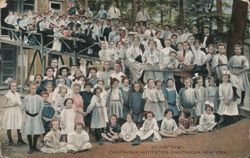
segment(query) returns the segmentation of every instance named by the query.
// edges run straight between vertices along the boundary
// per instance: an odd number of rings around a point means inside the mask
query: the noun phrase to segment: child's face
[[[110,120],[111,124],[116,124],[117,119],[115,118],[117,117],[111,117]]]
[[[54,130],[58,130],[59,128],[59,122],[57,121],[53,121],[52,124],[52,126]]]
[[[62,89],[61,92],[61,96],[64,97],[66,96],[67,92],[67,90],[66,89]]]
[[[61,85],[65,85],[65,80],[63,79],[59,79],[59,83],[57,84]]]
[[[127,80],[128,79],[124,80],[123,84],[125,88],[126,87],[129,85],[129,81]]]
[[[197,41],[194,46],[196,49],[200,48],[200,45]]]
[[[156,84],[156,88],[159,89],[161,89],[162,84],[160,83],[162,82],[157,82]]]
[[[63,69],[62,72],[62,76],[64,76],[64,77],[68,75],[68,73],[67,69]]]
[[[148,85],[149,88],[153,88],[155,85],[153,80],[149,80]]]
[[[184,84],[186,88],[188,88],[192,85],[191,84],[190,80],[185,80]]]
[[[183,46],[184,50],[188,50],[189,48],[189,47],[188,43],[184,43]]]
[[[167,40],[165,42],[165,46],[168,47],[170,47],[171,43],[171,41]]]
[[[114,82],[112,87],[117,87],[119,83],[120,82],[116,81]]]
[[[127,115],[126,118],[127,123],[128,122],[132,122],[132,116],[131,115]]]
[[[83,74],[81,72],[80,70],[76,71],[75,72],[75,76],[78,77]]]
[[[107,62],[105,62],[104,65],[105,70],[108,70],[109,68],[109,63]]]
[[[202,79],[198,79],[200,80],[197,80],[197,84],[200,86],[204,85],[203,84],[203,80]]]
[[[90,73],[91,77],[93,77],[93,78],[97,76],[96,73],[96,71],[95,70],[91,70]]]
[[[140,89],[140,85],[138,84],[134,84],[134,90],[137,92],[139,92]]]
[[[223,46],[219,46],[218,49],[219,54],[224,54],[225,52],[225,47]]]
[[[213,112],[213,111],[211,107],[207,107],[206,110],[207,115],[208,114],[212,114]]]
[[[53,90],[52,85],[48,85],[47,84],[46,89],[48,92],[52,92],[52,88]]]
[[[82,131],[83,130],[81,125],[76,126],[76,130],[75,128],[76,133],[80,134]]]
[[[11,83],[11,84],[10,88],[11,92],[16,92],[17,86],[17,84],[15,83]]]
[[[81,88],[78,86],[74,86],[74,93],[77,94],[79,93]]]
[[[52,77],[53,75],[53,70],[52,69],[48,69],[46,72],[47,77]]]
[[[98,85],[101,87],[103,87],[104,83],[101,79],[99,82],[98,80]]]
[[[155,44],[152,40],[150,43],[149,41],[149,45],[150,49],[154,49],[155,48]]]
[[[166,115],[165,117],[168,119],[172,119],[173,115],[171,111],[169,111]]]
[[[35,85],[31,85],[30,88],[30,93],[34,95],[35,94],[37,90],[37,86]]]
[[[85,59],[81,58],[79,62],[80,62],[81,65],[85,65]]]
[[[182,44],[178,44],[178,50],[181,51],[183,50],[183,45]]]
[[[36,76],[35,82],[38,83],[40,83],[42,80],[41,76],[37,75],[39,76]]]
[[[150,113],[148,113],[147,116],[147,120],[151,121],[153,119],[153,115]]]
[[[44,94],[41,96],[43,101],[46,102],[48,101],[49,96],[46,94]]]
[[[209,47],[208,49],[208,53],[211,54],[215,53],[214,52],[214,48],[213,47]]]
[[[67,108],[71,108],[73,103],[72,100],[68,99],[70,100],[67,100],[66,105]]]
[[[85,90],[89,92],[90,90],[91,92],[91,86],[87,85],[85,86]]]
[[[235,47],[234,50],[235,54],[237,55],[241,55],[241,48],[239,47]]]
[[[229,76],[227,75],[223,75],[222,79],[224,83],[225,82],[228,82],[229,80]]]
[[[174,82],[172,80],[168,80],[167,85],[167,86],[171,88],[172,87],[174,86]]]
[[[119,72],[120,70],[120,65],[119,64],[115,64],[114,67],[114,71]]]
[[[102,91],[99,89],[96,91],[96,95],[99,96],[100,96],[100,95]]]

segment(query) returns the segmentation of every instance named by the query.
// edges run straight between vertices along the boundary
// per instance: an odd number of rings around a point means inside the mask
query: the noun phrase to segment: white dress
[[[160,130],[164,132],[166,131],[167,132],[172,132],[177,131],[178,127],[174,119],[168,119],[164,118],[161,124]]]
[[[90,105],[88,107],[86,112],[89,113],[92,111],[91,125],[90,127],[94,129],[103,128],[107,127],[106,126],[106,122],[108,122],[108,120],[106,116],[107,116],[106,104],[102,104],[103,102],[102,103],[102,98],[101,96],[101,101],[99,104],[97,101],[97,97],[95,94],[91,99]]]
[[[231,83],[223,83],[219,85],[219,93],[220,103],[217,113],[220,115],[230,115],[228,116],[238,115],[239,113],[237,105],[237,103],[232,101],[233,97],[233,91]],[[229,105],[226,105],[223,100],[223,99],[227,98],[229,101]]]
[[[157,121],[159,121],[163,119],[162,115],[163,111],[160,111],[159,105],[158,102],[158,93],[156,89],[152,89],[146,88],[143,93],[142,98],[147,100],[146,101],[144,108],[144,111],[152,111],[154,114]]]
[[[45,144],[41,149],[42,152],[47,153],[66,153],[67,151],[67,149],[65,145],[64,147],[64,142],[59,142],[60,138],[60,131],[56,131],[52,130],[49,132],[48,132],[44,138]],[[47,145],[48,142],[48,144],[53,146],[53,148]]]
[[[135,123],[133,122],[127,122],[123,124],[121,128],[120,137],[125,141],[129,142],[135,139],[136,137],[136,135],[138,131],[138,129]]]
[[[68,150],[79,151],[83,151],[89,149],[93,148],[92,147],[92,146],[89,141],[89,136],[87,132],[83,130],[80,134],[76,133],[75,131],[69,134],[68,133],[67,139],[68,143],[67,148]]]
[[[15,92],[16,93],[12,93],[11,91],[7,91],[9,92],[5,95],[6,99],[6,104],[4,106],[4,110],[2,124],[2,128],[5,129],[21,129],[23,119],[22,121],[22,117],[21,104],[21,99],[19,93]]]
[[[212,114],[209,115],[205,113],[203,114],[202,114],[200,118],[199,125],[197,126],[198,130],[198,131],[202,132],[206,132],[213,129],[217,123],[215,121],[215,116],[216,115]]]
[[[206,94],[206,89],[202,86],[196,86],[194,90],[195,94],[196,107],[195,111],[196,109],[196,116],[199,116],[205,112],[205,108]]]
[[[61,134],[68,134],[74,132],[75,116],[76,113],[74,109],[72,108],[68,109],[63,109],[60,115],[61,119],[61,124],[63,124],[65,128],[62,128],[61,130]]]
[[[22,106],[22,111],[26,113],[25,118],[24,124],[22,128],[22,132],[27,135],[39,135],[45,133],[44,128],[42,120],[42,116],[41,116],[44,105],[42,98],[38,95],[28,95],[26,96],[25,97]]]
[[[241,72],[239,75],[235,75],[231,74],[231,76],[230,80],[232,84],[232,86],[238,88],[242,90],[240,91],[249,91],[249,83],[248,74],[247,70],[249,70],[249,64],[248,60],[245,56],[241,55],[242,56],[235,55],[231,57],[228,64],[231,72],[234,73],[234,72],[236,73],[244,69],[246,71]]]
[[[159,134],[159,128],[157,124],[157,122],[155,118],[154,117],[151,121],[147,120],[146,119],[144,123],[143,124],[143,125],[137,133],[137,134],[140,138],[141,140],[145,140],[151,136],[153,133],[153,140],[156,141],[161,140],[161,136]]]

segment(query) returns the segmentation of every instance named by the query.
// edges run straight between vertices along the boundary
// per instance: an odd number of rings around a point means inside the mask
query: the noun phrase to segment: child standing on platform
[[[39,151],[36,146],[37,145],[37,141],[40,135],[44,133],[44,127],[42,121],[42,116],[41,116],[44,104],[42,98],[38,95],[36,95],[37,87],[36,83],[31,83],[30,86],[30,94],[26,95],[23,102],[23,110],[25,118],[24,120],[23,133],[27,135],[27,136],[29,147],[28,153],[31,154],[32,152]]]
[[[144,102],[142,98],[142,91],[143,91],[139,82],[135,82],[133,85],[133,92],[132,92],[130,97],[129,100],[129,105],[131,109],[133,118],[133,121],[138,125],[136,126],[141,126],[142,124],[142,116],[143,118],[142,114],[144,110]]]
[[[17,91],[16,93],[17,85],[18,84],[14,81],[13,81],[9,84],[9,90],[5,96],[6,100],[7,101],[3,103],[4,107],[4,111],[2,123],[2,128],[7,130],[7,134],[9,142],[9,145],[13,145],[14,143],[12,137],[11,130],[17,130],[18,138],[17,144],[21,145],[26,143],[23,141],[21,132],[20,130],[22,126],[23,120],[24,119],[22,115],[21,104],[22,104],[21,100],[20,95]]]

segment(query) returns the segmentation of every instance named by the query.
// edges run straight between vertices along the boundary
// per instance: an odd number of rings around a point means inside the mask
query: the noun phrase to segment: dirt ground
[[[146,142],[139,146],[133,146],[129,143],[118,143],[114,144],[110,143],[106,143],[101,146],[94,142],[92,150],[75,154],[45,154],[40,152],[27,155],[26,153],[28,146],[8,146],[6,135],[6,131],[0,130],[0,139],[2,143],[2,151],[5,158],[9,157],[10,158],[69,158],[67,157],[76,158],[121,158],[188,158],[192,157],[193,158],[250,158],[250,118],[246,118],[229,126],[225,127],[221,129],[215,129],[214,131],[207,133],[200,133],[196,135],[182,136],[177,138],[173,138],[163,139],[162,141],[154,142]],[[0,110],[0,121],[2,115]],[[1,95],[0,100],[1,102]]]

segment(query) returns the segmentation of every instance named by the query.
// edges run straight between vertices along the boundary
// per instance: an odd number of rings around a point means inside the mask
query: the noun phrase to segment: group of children
[[[22,138],[22,134],[27,136],[29,147],[29,153],[40,150],[36,147],[39,137],[44,145],[41,150],[48,153],[67,152],[75,152],[91,148],[89,134],[93,134],[101,146],[106,140],[114,143],[119,140],[130,141],[135,145],[139,144],[143,140],[159,140],[163,137],[176,137],[183,134],[193,134],[200,132],[211,131],[216,125],[221,126],[230,124],[239,113],[238,107],[243,105],[245,95],[249,88],[249,81],[247,75],[249,64],[247,58],[242,53],[241,45],[235,45],[234,50],[235,54],[228,61],[225,44],[221,43],[217,45],[217,54],[213,45],[209,45],[204,48],[202,44],[190,34],[187,41],[176,43],[175,34],[169,39],[164,40],[165,48],[160,48],[156,38],[159,32],[155,32],[155,39],[146,38],[141,41],[141,35],[136,34],[126,43],[119,41],[117,43],[102,41],[99,53],[99,60],[93,62],[93,66],[88,68],[87,61],[83,58],[79,59],[80,66],[73,65],[69,67],[65,65],[58,67],[58,59],[51,59],[51,66],[46,68],[46,75],[36,74],[29,87],[29,94],[21,101],[20,95],[16,92],[17,82],[11,82],[4,106],[4,110],[2,128],[7,130],[9,145],[13,145],[11,130],[17,130],[18,138],[18,144],[26,144]]]

